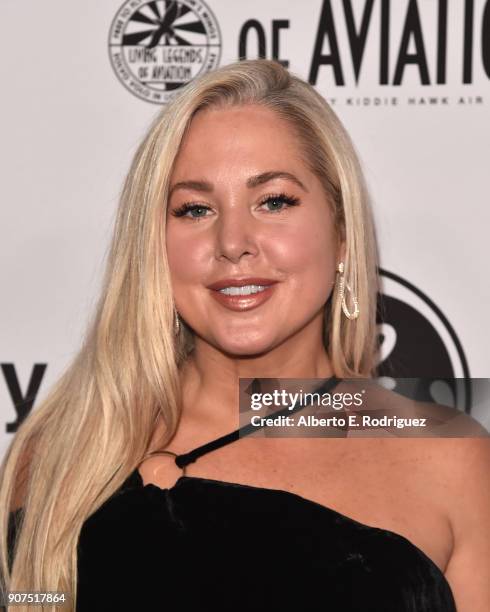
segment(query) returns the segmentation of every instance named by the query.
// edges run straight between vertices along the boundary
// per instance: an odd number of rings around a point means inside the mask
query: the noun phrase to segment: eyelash
[[[261,205],[265,204],[270,201],[281,200],[287,204],[286,210],[290,207],[299,205],[299,198],[287,195],[284,193],[279,193],[277,194],[272,194],[268,195],[261,200]],[[187,202],[170,213],[176,217],[182,217],[186,216],[187,212],[199,209],[211,210],[208,206],[201,204],[192,204]],[[279,213],[286,209],[281,209],[273,211],[275,210],[267,211],[273,213]],[[194,217],[190,216],[191,219],[198,220],[206,217]]]

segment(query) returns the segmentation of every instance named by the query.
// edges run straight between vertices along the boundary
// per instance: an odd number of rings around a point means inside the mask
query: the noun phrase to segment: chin
[[[243,339],[238,339],[233,343],[229,338],[220,343],[219,339],[216,343],[218,349],[229,355],[240,356],[257,356],[261,354],[266,353],[273,348],[273,344],[270,339],[258,339],[254,341],[249,338]]]

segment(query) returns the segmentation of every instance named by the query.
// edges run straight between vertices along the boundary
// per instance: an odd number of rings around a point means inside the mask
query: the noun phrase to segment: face
[[[302,158],[297,138],[290,124],[269,109],[255,104],[224,109],[205,109],[195,115],[178,154],[171,178],[166,223],[167,252],[176,307],[180,315],[196,334],[196,341],[204,341],[227,353],[238,355],[251,355],[267,352],[313,323],[321,329],[324,305],[333,288],[338,253],[331,209],[319,180],[308,168]],[[234,282],[240,285],[255,285],[266,289],[253,294],[228,296],[209,286],[221,281],[229,287]],[[230,290],[242,294],[255,288]]]

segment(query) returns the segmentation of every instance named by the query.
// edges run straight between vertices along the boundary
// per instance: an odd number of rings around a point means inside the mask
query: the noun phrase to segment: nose
[[[219,260],[226,259],[236,264],[242,256],[246,254],[254,256],[258,253],[258,223],[246,206],[239,206],[237,205],[222,211],[216,225],[216,258]]]

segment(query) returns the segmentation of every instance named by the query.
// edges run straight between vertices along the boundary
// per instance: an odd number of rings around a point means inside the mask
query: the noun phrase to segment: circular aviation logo
[[[388,271],[379,269],[383,290],[382,294],[378,294],[378,310],[377,319],[380,353],[378,368],[378,375],[383,385],[399,393],[420,401],[430,401],[446,404],[470,414],[472,406],[472,388],[467,361],[460,341],[454,329],[440,308],[422,291],[406,280]]]
[[[160,104],[166,103],[172,98],[176,91],[201,73],[209,71],[218,66],[221,52],[221,38],[219,26],[212,12],[202,0],[181,0],[177,1],[159,0],[152,1],[138,0],[128,0],[120,8],[111,25],[109,39],[109,52],[112,66],[119,79],[128,90],[140,98],[149,102]]]

